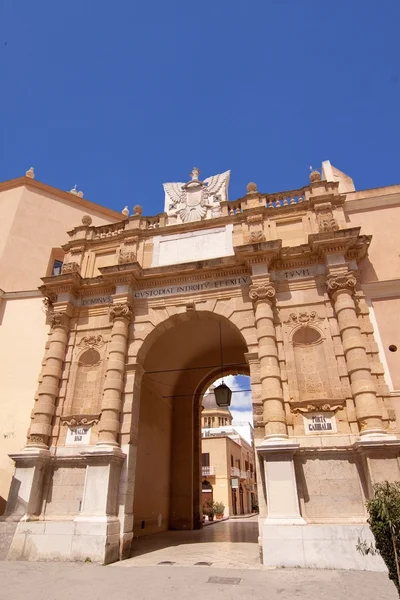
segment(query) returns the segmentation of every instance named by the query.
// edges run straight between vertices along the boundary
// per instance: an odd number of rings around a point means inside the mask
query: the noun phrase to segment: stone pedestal
[[[15,461],[15,472],[10,489],[5,518],[16,521],[23,520],[36,520],[40,514],[41,508],[44,476],[50,459],[50,452],[47,450],[33,450],[9,455],[11,459]]]
[[[264,525],[274,525],[278,524],[285,525],[300,524],[304,525],[305,521],[300,514],[299,503],[293,458],[296,451],[300,446],[295,443],[288,440],[285,442],[264,442],[256,448],[258,454],[262,455],[264,462],[268,512]]]
[[[76,525],[72,542],[71,555],[72,560],[84,560],[88,558],[95,562],[106,564],[119,560],[120,532],[120,524],[117,514],[117,502],[121,467],[125,456],[118,448],[110,451],[103,451],[99,449],[92,452],[82,453],[87,462],[85,483],[81,511],[74,521]]]

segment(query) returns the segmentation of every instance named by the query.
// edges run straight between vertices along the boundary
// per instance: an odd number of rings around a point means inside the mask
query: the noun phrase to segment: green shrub
[[[221,502],[215,502],[214,504],[215,514],[223,514],[225,509],[225,505]]]
[[[400,598],[400,568],[399,564],[400,548],[400,482],[390,483],[388,481],[374,485],[374,497],[366,503],[369,514],[368,522],[375,539],[375,544],[387,567],[389,572],[389,577],[395,585]]]

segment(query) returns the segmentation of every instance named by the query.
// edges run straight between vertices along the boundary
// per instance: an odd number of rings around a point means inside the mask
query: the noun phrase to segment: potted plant
[[[217,520],[218,519],[222,519],[224,514],[225,506],[222,502],[215,502],[214,504],[214,508]]]
[[[215,503],[211,500],[207,500],[204,504],[203,510],[206,515],[208,516],[209,521],[213,521],[215,513]]]

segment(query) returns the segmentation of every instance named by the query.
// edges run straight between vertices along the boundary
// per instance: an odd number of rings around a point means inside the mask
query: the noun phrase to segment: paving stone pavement
[[[127,568],[134,566],[156,566],[165,561],[173,562],[175,566],[195,566],[197,562],[206,562],[215,567],[224,568],[261,569],[258,541],[258,516],[246,519],[237,519],[230,521],[216,522],[207,526],[200,530],[188,531],[171,531],[143,537],[134,540],[132,558],[119,563],[115,563],[115,566]]]
[[[88,600],[154,600],[160,598],[164,600],[203,600],[206,595],[208,600],[359,600],[361,595],[363,600],[394,600],[398,598],[395,588],[385,573],[288,569],[270,569],[260,564],[257,540],[258,533],[257,518],[253,518],[212,524],[198,531],[176,532],[171,531],[134,540],[132,558],[106,566],[77,563],[14,562],[8,561],[0,562],[0,600],[44,600],[75,600],[79,597]]]
[[[219,569],[200,566],[192,567],[159,566],[155,567],[134,567],[130,569],[122,569],[85,564],[69,563],[34,563],[5,561],[0,563],[0,600],[58,600],[75,600],[80,597],[89,600],[182,600],[238,600],[357,600],[399,600],[395,588],[384,573],[311,570],[265,570]],[[214,578],[229,578],[230,582],[222,580]]]

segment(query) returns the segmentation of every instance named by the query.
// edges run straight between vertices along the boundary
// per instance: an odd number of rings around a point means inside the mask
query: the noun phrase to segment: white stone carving
[[[228,190],[230,171],[207,178],[203,182],[198,179],[200,173],[199,169],[194,168],[190,174],[191,179],[188,183],[176,182],[163,184],[165,195],[165,205],[164,212],[169,216],[168,224],[185,223],[204,219],[217,217],[221,215],[220,202],[228,200]]]

